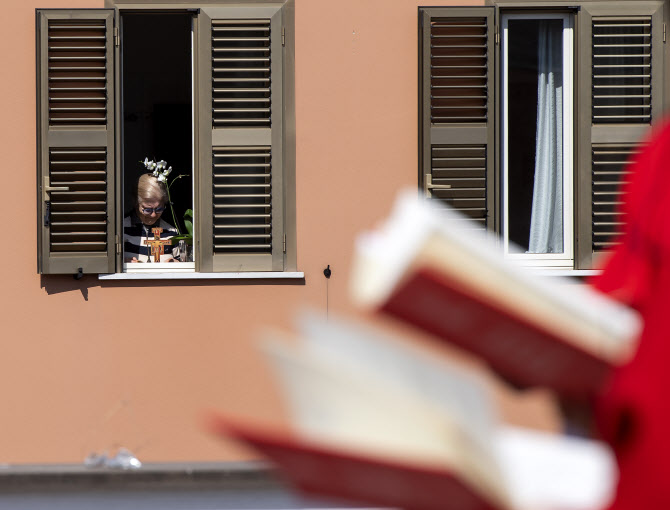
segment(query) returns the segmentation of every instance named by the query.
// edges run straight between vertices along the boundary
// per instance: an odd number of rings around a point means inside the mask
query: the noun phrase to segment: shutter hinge
[[[286,28],[282,27],[281,34],[282,42],[282,46],[285,46],[285,29]]]
[[[283,239],[283,253],[286,253],[286,234],[284,234]]]
[[[119,27],[114,27],[114,45],[117,47],[121,46],[120,45]]]
[[[119,233],[115,235],[116,253],[119,254],[121,253],[121,246]]]
[[[666,40],[666,23],[663,23],[663,41],[665,44]]]
[[[499,45],[500,41],[498,27],[496,24],[495,28],[495,32],[494,37],[495,45]]]

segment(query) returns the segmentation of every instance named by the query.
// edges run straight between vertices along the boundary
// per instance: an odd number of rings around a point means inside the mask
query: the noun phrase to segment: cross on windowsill
[[[160,256],[164,254],[165,245],[172,245],[172,239],[160,239],[160,234],[162,233],[163,229],[159,227],[151,228],[154,235],[154,239],[147,239],[143,241],[144,244],[150,246],[151,254],[154,258],[153,262],[160,262]]]

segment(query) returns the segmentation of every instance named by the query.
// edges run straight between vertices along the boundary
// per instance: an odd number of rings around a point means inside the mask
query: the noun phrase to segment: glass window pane
[[[563,253],[563,32],[563,19],[510,19],[508,24],[507,75],[507,176],[508,239],[529,253]]]

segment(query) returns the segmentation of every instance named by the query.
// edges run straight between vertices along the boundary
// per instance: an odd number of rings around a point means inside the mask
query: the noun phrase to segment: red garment
[[[630,363],[616,371],[599,401],[597,421],[602,435],[613,446],[620,469],[620,478],[616,498],[611,508],[618,510],[670,510],[670,399],[666,393],[670,388],[670,257],[670,124],[666,124],[662,129],[655,131],[648,144],[631,165],[632,176],[625,188],[626,225],[620,238],[622,242],[607,260],[603,273],[592,281],[597,288],[636,308],[641,314],[645,323],[638,351]]]

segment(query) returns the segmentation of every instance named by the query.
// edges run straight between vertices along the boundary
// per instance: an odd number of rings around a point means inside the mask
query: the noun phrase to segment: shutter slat
[[[225,228],[230,229],[265,229],[270,228],[270,223],[262,225],[252,224],[248,224],[230,225]]]
[[[242,102],[249,103],[270,103],[270,97],[266,98],[246,98],[242,101],[237,98],[227,98],[215,99],[212,101],[216,104],[217,103],[229,103],[234,104]],[[229,111],[232,109],[216,109],[215,107],[214,111]],[[263,111],[269,111],[269,108],[264,108]],[[254,109],[250,111],[255,111],[260,109]]]
[[[257,238],[266,240],[270,239],[271,235],[262,233],[264,234],[249,234],[227,235],[214,235],[215,240],[229,240],[246,239],[250,239]]]
[[[216,168],[239,168],[237,169],[246,168],[264,168],[269,169],[271,165],[270,163],[260,163],[256,164],[252,163],[215,163],[214,166]],[[228,154],[227,156],[228,158],[239,157],[262,156],[262,154]]]
[[[611,69],[624,70],[628,69],[635,70],[639,70],[650,69],[650,64],[640,63],[635,64],[594,64],[593,67],[595,69],[602,69],[607,70]],[[610,75],[604,72],[599,75],[594,75],[594,78],[605,79],[610,77]],[[650,76],[649,73],[641,75],[642,77],[646,77]]]
[[[243,119],[220,119],[213,121],[217,125],[225,124],[229,127],[241,127],[245,126],[247,127],[251,127],[250,124],[258,124],[265,121],[264,117],[262,121],[258,118],[253,118]]]
[[[267,78],[243,77],[237,78],[214,78],[213,81],[215,83],[269,83],[271,79]],[[257,92],[266,92],[259,87]],[[240,89],[236,92],[243,92],[243,89]],[[213,92],[217,90],[218,89],[213,89]],[[223,92],[229,92],[228,90]]]
[[[593,36],[594,40],[605,38],[610,40],[614,40],[622,38],[650,38],[652,34],[641,34],[632,32],[631,33],[621,34],[613,33],[601,34],[597,34],[595,32]],[[615,28],[620,29],[622,25],[600,25],[599,28]],[[626,24],[626,28],[630,29],[633,27],[629,24]]]
[[[215,252],[233,252],[237,251],[242,250],[250,252],[261,251],[267,251],[271,249],[271,244],[216,244],[215,242],[214,246]]]
[[[271,108],[214,108],[213,111],[215,113],[231,113],[235,112],[246,113],[269,113]]]
[[[602,104],[597,107],[598,110],[613,109],[650,109],[651,105],[646,104],[634,105],[612,105]],[[629,95],[625,97],[630,97]]]
[[[594,123],[596,120],[607,121],[612,121],[620,119],[620,116],[614,115],[596,115],[593,117]],[[627,118],[629,122],[633,120],[640,120],[640,124],[649,117],[646,115],[628,115]]]
[[[479,121],[483,122],[487,120],[487,116],[479,116],[472,115],[468,116],[436,116],[432,118],[435,123],[445,122],[443,123],[452,122],[460,122]]]
[[[618,94],[612,94],[608,95],[593,95],[594,98],[605,99],[611,98],[620,99],[628,97],[640,98],[644,98],[651,99],[651,95],[649,94],[634,95]]]
[[[228,93],[232,92],[241,93],[257,92],[261,92],[265,94],[270,94],[270,88],[216,88],[212,91],[219,93]]]
[[[99,66],[87,66],[77,65],[75,66],[49,66],[48,69],[50,71],[57,71],[61,72],[66,71],[72,71],[76,72],[87,71],[100,71],[104,72],[106,70],[106,66],[103,65]],[[76,77],[77,80],[87,79],[86,78]]]
[[[78,92],[91,91],[95,92],[104,91],[106,87],[49,87],[49,92]]]
[[[253,219],[259,218],[263,218],[267,219],[271,218],[271,214],[216,214],[215,217],[220,219],[231,218],[249,218],[247,219],[255,218]],[[270,225],[269,223],[266,225]]]
[[[213,189],[230,189],[251,188],[258,188],[269,189],[271,184],[267,184],[215,184]],[[238,196],[244,196],[243,194]]]
[[[216,209],[226,209],[224,208],[233,209],[238,209],[245,208],[243,209],[252,208],[257,208],[270,209],[270,204],[215,204],[214,207]]]
[[[593,79],[608,80],[616,79],[620,80],[620,83],[611,83],[612,86],[618,85],[622,85],[621,81],[623,81],[627,79],[634,80],[646,79],[647,80],[651,78],[651,74],[608,74],[605,76],[593,76]],[[650,87],[649,83],[644,83],[639,85],[640,88],[645,87],[645,86]],[[631,84],[626,84],[624,81],[623,86],[630,87],[637,85]],[[609,84],[603,85],[603,87],[611,85]]]
[[[83,124],[88,123],[92,125],[95,124],[105,124],[107,120],[106,116],[102,118],[82,117],[69,117],[59,118],[55,117],[50,119],[53,125],[60,124],[58,125],[67,124]]]

